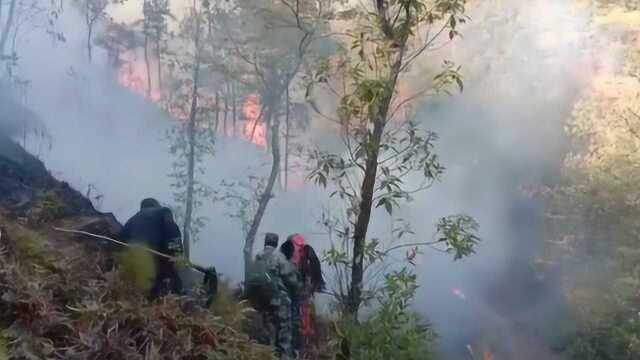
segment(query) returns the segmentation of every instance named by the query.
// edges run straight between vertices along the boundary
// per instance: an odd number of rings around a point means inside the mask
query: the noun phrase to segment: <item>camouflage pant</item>
[[[292,326],[290,309],[291,311],[291,302],[288,296],[283,296],[281,295],[276,304],[272,305],[270,310],[265,313],[266,321],[274,330],[270,339],[276,350],[279,356],[284,357],[294,356],[292,348]]]

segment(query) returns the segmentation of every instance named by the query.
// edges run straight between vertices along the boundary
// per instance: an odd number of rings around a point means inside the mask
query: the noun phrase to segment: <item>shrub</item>
[[[430,326],[421,320],[419,316],[410,309],[417,288],[416,275],[404,267],[402,270],[391,272],[385,276],[385,284],[378,298],[378,306],[368,317],[365,321],[359,322],[344,320],[336,323],[336,334],[333,344],[334,351],[338,353],[338,358],[358,360],[428,360],[434,358],[433,349],[435,335]]]

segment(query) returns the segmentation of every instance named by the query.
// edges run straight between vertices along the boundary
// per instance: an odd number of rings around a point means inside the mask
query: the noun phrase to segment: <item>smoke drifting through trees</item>
[[[441,57],[448,57],[463,65],[467,90],[463,95],[448,99],[433,99],[420,116],[429,129],[437,131],[440,136],[435,148],[447,170],[442,182],[395,215],[413,220],[415,232],[424,238],[431,234],[436,219],[448,213],[465,212],[475,216],[481,225],[481,236],[486,242],[478,248],[478,256],[451,267],[447,258],[432,254],[419,257],[420,300],[416,308],[432,318],[445,343],[458,350],[486,328],[494,330],[496,325],[509,339],[511,326],[495,308],[499,300],[506,301],[524,276],[511,276],[525,265],[529,253],[540,241],[535,224],[522,220],[540,215],[539,210],[516,190],[519,185],[544,180],[560,161],[563,148],[562,126],[583,76],[589,76],[589,72],[574,73],[589,62],[588,54],[581,58],[582,51],[589,50],[586,16],[570,6],[546,0],[514,1],[489,2],[471,12],[472,22],[460,30],[465,38],[457,48],[444,48]],[[134,213],[140,198],[152,196],[171,204],[170,180],[165,176],[171,164],[162,135],[174,123],[153,105],[121,88],[114,82],[116,71],[106,67],[106,56],[101,49],[95,48],[92,65],[86,64],[85,33],[79,32],[84,19],[68,10],[62,17],[62,29],[68,41],[63,45],[52,45],[48,36],[34,33],[21,50],[20,74],[33,80],[28,105],[43,118],[53,135],[53,149],[42,155],[50,169],[82,191],[92,184],[104,195],[103,210],[115,212],[121,220]],[[285,234],[303,232],[318,249],[326,245],[326,238],[315,225],[328,195],[314,188],[304,187],[295,191],[277,195],[271,202],[260,229]],[[211,220],[203,230],[202,240],[192,251],[194,261],[214,264],[227,276],[239,280],[243,265],[236,260],[242,251],[243,235],[239,224],[227,220],[221,207],[208,204],[201,209]],[[252,166],[260,176],[266,175],[271,164],[266,154],[243,141],[224,139],[219,144],[217,157],[207,161],[205,177],[210,184],[217,184],[222,180],[247,178]],[[384,215],[375,211],[369,236],[384,236],[389,233],[389,222]],[[552,309],[525,289],[519,290],[532,301],[519,303],[523,309]],[[329,131],[315,121],[310,136],[326,147],[335,146],[322,134]],[[516,219],[510,218],[514,207],[521,205],[526,210]],[[565,38],[578,40],[565,45],[557,33],[574,35]],[[419,67],[415,66],[416,79],[428,78]],[[466,301],[453,294],[452,288],[459,288],[465,295]],[[47,67],[42,67],[42,54],[49,54]]]

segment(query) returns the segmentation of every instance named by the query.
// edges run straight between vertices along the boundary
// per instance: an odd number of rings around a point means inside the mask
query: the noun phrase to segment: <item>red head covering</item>
[[[304,251],[305,239],[299,234],[295,234],[292,239],[292,242],[294,246],[294,252],[292,258],[292,262],[297,265],[301,265],[303,259]]]

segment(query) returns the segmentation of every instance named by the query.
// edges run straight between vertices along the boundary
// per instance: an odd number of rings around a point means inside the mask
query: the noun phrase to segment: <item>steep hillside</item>
[[[205,309],[192,299],[171,297],[152,303],[144,298],[145,262],[144,253],[118,252],[109,244],[85,238],[73,237],[54,231],[53,226],[81,229],[108,236],[116,234],[120,226],[113,216],[96,211],[88,200],[68,185],[53,178],[41,162],[26,152],[4,135],[0,135],[0,358],[34,359],[268,359],[272,357],[270,348],[256,344],[227,320],[228,314],[215,314],[216,307]],[[114,260],[121,266],[113,267]]]

